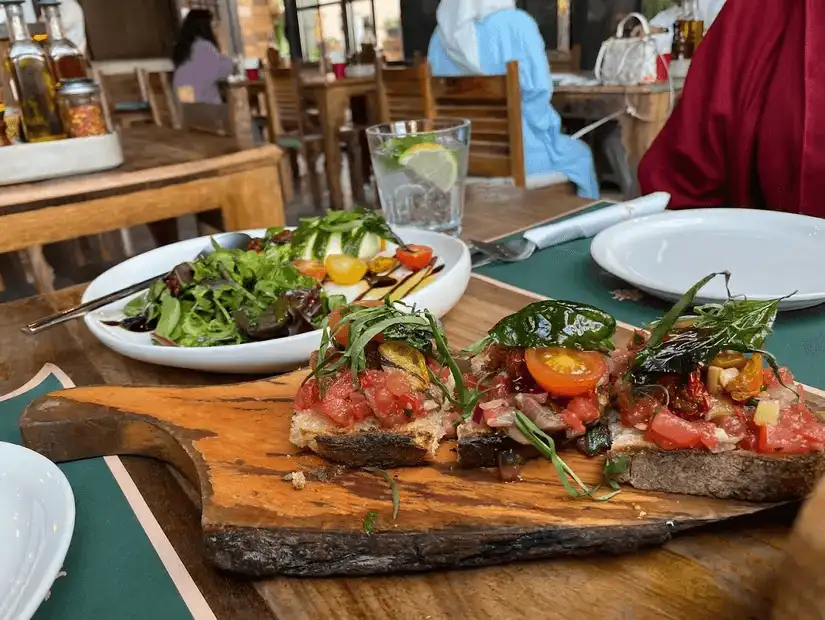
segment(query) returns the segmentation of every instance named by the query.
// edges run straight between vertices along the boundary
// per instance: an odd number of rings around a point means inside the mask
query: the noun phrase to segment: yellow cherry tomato
[[[335,283],[341,285],[353,285],[360,281],[365,275],[367,271],[367,265],[364,261],[346,254],[333,254],[326,257],[325,265],[328,277]]]

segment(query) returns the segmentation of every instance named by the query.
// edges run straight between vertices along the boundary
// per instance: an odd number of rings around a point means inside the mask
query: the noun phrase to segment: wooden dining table
[[[258,581],[241,580],[213,569],[203,560],[198,507],[179,476],[156,460],[122,457],[124,466],[174,550],[173,566],[180,565],[196,584],[209,608],[192,616],[222,620],[327,620],[443,620],[455,618],[568,620],[572,618],[601,618],[607,620],[682,620],[767,618],[789,528],[795,514],[795,506],[773,508],[748,517],[691,530],[658,547],[618,556],[568,557],[474,569],[413,574],[360,577],[302,578],[279,577]],[[77,287],[2,305],[0,317],[0,395],[26,383],[45,363],[55,364],[77,384],[183,385],[237,382],[244,377],[210,374],[149,365],[127,359],[102,346],[81,322],[67,323],[34,337],[21,334],[21,325],[77,302],[84,287]],[[493,240],[586,208],[589,203],[574,196],[566,186],[529,191],[510,187],[471,186],[468,190],[464,228],[466,237]],[[500,318],[541,297],[537,293],[481,273],[474,273],[462,300],[443,320],[452,346],[462,347],[478,339]],[[520,275],[531,272],[538,283],[553,275],[552,270],[536,273],[531,260],[548,260],[550,251],[562,270],[567,250],[564,245],[541,252],[516,268]],[[583,273],[580,282],[568,282],[583,291],[599,289],[600,284]]]
[[[282,154],[278,147],[270,145],[244,150],[231,138],[140,124],[120,132],[125,163],[113,170],[58,179],[0,187],[0,253],[10,252],[189,214],[219,209],[227,230],[234,230],[281,225],[285,222],[278,170]],[[40,270],[38,290],[47,290],[51,287],[50,277]]]

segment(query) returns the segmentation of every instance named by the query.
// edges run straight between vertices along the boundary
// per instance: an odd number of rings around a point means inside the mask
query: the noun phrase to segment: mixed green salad
[[[124,308],[126,318],[115,323],[130,331],[151,332],[155,343],[169,346],[204,347],[235,344],[285,337],[318,329],[326,316],[334,309],[346,303],[345,296],[326,293],[317,279],[301,273],[291,261],[312,257],[321,261],[328,255],[341,253],[364,258],[376,256],[385,240],[404,246],[377,212],[360,209],[347,212],[333,212],[321,217],[304,219],[294,231],[278,227],[267,230],[264,239],[254,239],[247,250],[222,248],[212,239],[214,252],[206,257],[179,264],[165,278],[157,280],[146,293],[131,300]]]

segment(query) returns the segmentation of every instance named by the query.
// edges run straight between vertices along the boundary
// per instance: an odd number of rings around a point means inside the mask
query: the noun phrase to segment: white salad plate
[[[234,345],[199,348],[190,348],[153,345],[150,333],[132,333],[118,326],[107,325],[103,322],[123,318],[122,308],[135,296],[116,302],[87,315],[84,319],[91,332],[105,345],[123,355],[138,360],[159,365],[222,373],[265,373],[292,369],[308,361],[312,352],[318,348],[321,336],[320,330],[285,338]],[[458,302],[468,285],[471,269],[470,254],[465,244],[459,239],[440,233],[400,227],[394,231],[407,243],[431,246],[438,263],[445,265],[434,281],[422,289],[404,298],[405,302],[430,311],[442,317]],[[191,260],[210,242],[207,236],[161,247],[129,259],[102,274],[92,282],[83,294],[82,302],[92,300],[169,270],[182,262]],[[265,230],[242,231],[254,237],[264,237]],[[383,254],[391,254],[395,247],[391,243]],[[335,286],[335,293],[346,292]]]
[[[756,300],[776,299],[796,293],[780,302],[779,310],[795,310],[825,303],[825,220],[791,213],[744,209],[711,208],[668,212],[627,221],[602,231],[591,243],[591,256],[602,268],[644,291],[667,300],[677,300],[701,278],[713,272],[728,270],[731,274],[730,293]],[[724,278],[718,277],[702,288],[696,303],[721,302],[727,299]]]
[[[0,620],[29,620],[43,601],[62,567],[73,533],[75,517],[74,497],[67,479],[55,464],[39,454],[21,446],[0,442]]]

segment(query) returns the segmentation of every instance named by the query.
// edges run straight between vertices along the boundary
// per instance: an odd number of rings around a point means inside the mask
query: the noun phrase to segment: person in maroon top
[[[722,206],[765,208],[825,217],[825,34],[825,1],[813,0],[728,0],[694,56],[681,98],[669,120],[639,165],[639,179],[642,192],[665,191],[672,195],[671,208]]]

